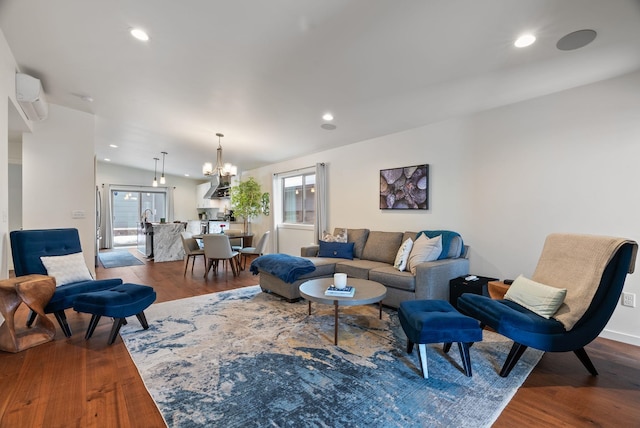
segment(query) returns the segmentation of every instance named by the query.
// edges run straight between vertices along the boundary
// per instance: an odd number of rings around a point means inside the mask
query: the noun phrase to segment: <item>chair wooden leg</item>
[[[500,377],[507,377],[519,359],[527,348],[527,346],[514,342],[514,343],[509,353],[500,373]]]
[[[98,324],[101,317],[100,315],[96,315],[94,314],[91,319],[85,335],[85,339],[87,340],[91,337],[94,332],[96,327]]]
[[[213,264],[214,263],[212,259],[207,260],[205,256],[205,270],[204,277],[206,278],[208,274],[209,270],[210,271]],[[215,273],[215,270],[214,271]]]
[[[61,327],[62,330],[66,338],[67,337],[71,337],[72,334],[70,328],[68,324],[64,310],[60,311],[58,311],[54,313],[56,319]]]
[[[189,260],[191,256],[187,255],[184,271],[183,277],[184,276],[186,276],[186,272],[188,267],[189,261]]]
[[[584,348],[581,348],[573,351],[574,353],[589,372],[591,375],[595,376],[599,375],[595,367],[586,352]]]

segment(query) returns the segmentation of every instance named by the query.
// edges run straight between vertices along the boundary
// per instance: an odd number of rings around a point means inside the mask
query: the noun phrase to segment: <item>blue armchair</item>
[[[75,227],[67,229],[23,230],[10,232],[10,238],[14,268],[16,277],[32,274],[38,274],[47,275],[47,271],[40,258],[44,256],[59,256],[82,252],[78,231]],[[72,307],[76,296],[83,293],[110,289],[123,283],[121,279],[106,279],[104,280],[91,280],[76,282],[58,286],[52,298],[44,309],[44,313],[53,313],[67,338],[71,336],[71,331],[64,310]],[[31,326],[35,318],[35,313],[31,313],[26,325]]]
[[[619,300],[627,273],[633,273],[638,244],[634,242],[622,239],[585,235],[553,234],[548,236],[532,279],[541,283],[558,288],[567,288],[567,293],[564,302],[555,315],[547,319],[510,300],[493,300],[482,295],[464,294],[457,301],[459,310],[514,341],[512,348],[499,375],[506,378],[528,346],[547,352],[574,352],[584,366],[595,377],[598,373],[588,356],[584,347],[597,337],[607,324]],[[592,283],[590,292],[585,293],[585,283]]]

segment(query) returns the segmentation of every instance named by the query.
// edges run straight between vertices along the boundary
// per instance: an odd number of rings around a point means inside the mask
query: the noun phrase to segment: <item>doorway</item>
[[[167,218],[167,202],[166,192],[164,189],[156,191],[111,190],[112,224],[113,247],[134,247],[138,245],[138,239],[139,229],[143,227],[143,222],[156,223]]]

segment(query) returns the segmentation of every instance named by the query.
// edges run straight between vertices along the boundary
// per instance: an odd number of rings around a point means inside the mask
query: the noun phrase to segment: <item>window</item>
[[[315,189],[315,173],[304,174],[287,177],[282,180],[282,200],[283,204],[282,215],[283,215],[282,222],[290,224],[305,224],[314,225],[316,214]]]

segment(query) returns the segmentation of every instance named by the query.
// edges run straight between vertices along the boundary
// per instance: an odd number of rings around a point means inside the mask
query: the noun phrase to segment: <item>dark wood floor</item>
[[[15,354],[0,352],[0,427],[162,427],[164,423],[120,338],[111,346],[106,345],[111,319],[103,318],[90,341],[84,341],[84,331],[90,319],[88,315],[67,311],[73,335],[67,340],[58,328],[55,341]],[[586,348],[601,376],[591,377],[572,353],[546,354],[497,420],[495,427],[530,426],[582,426],[615,427],[640,426],[640,348],[604,339],[598,339]],[[140,266],[96,270],[99,278],[120,277],[126,282],[152,285],[156,290],[159,302],[205,294],[257,284],[257,277],[244,270],[238,279],[221,271],[215,277],[210,272],[208,280],[203,278],[204,267],[200,258],[192,275],[190,271],[183,278],[183,262],[149,263]],[[27,315],[22,307],[18,312],[20,326]]]

